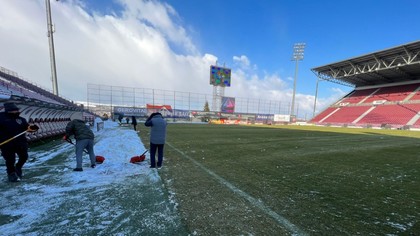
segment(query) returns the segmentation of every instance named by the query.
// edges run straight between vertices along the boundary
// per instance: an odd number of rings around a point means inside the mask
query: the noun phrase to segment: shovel
[[[104,162],[105,158],[102,156],[97,156],[95,157],[96,159],[96,163],[101,164]],[[75,146],[75,145],[72,141],[72,140],[68,138],[69,139],[65,139],[66,141]],[[85,149],[82,150],[87,154],[89,154],[87,150]]]
[[[0,142],[0,146],[4,145],[5,144],[22,135],[26,133],[27,132],[35,132],[40,128],[36,125],[29,125],[27,129],[27,130],[24,131],[6,140],[1,143]]]
[[[145,151],[139,156],[134,156],[130,159],[130,163],[136,164],[137,163],[141,162],[145,160],[145,156],[144,154],[149,151],[147,150]]]
[[[22,132],[6,140],[1,143],[0,142],[0,146],[1,146],[7,143],[20,136],[26,133],[28,130],[26,130]]]

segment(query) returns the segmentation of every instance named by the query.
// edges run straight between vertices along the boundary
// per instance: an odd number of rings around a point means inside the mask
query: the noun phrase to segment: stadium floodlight
[[[50,58],[51,70],[52,81],[53,89],[53,93],[58,96],[58,90],[57,77],[56,68],[55,55],[54,44],[53,35],[54,31],[53,26],[51,14],[50,1],[51,0],[45,0],[46,5],[47,21],[47,30],[48,28],[47,36],[49,39]]]
[[[319,77],[317,78],[316,87],[315,94],[314,103],[313,114],[312,118],[314,118],[316,113],[316,107],[317,99],[318,91]]]
[[[292,60],[296,62],[295,72],[294,81],[293,92],[291,109],[290,114],[291,117],[294,116],[295,97],[296,89],[296,85],[298,70],[298,61],[303,60],[304,56],[304,51],[306,44],[307,43],[295,43],[293,49],[294,47],[294,50]]]

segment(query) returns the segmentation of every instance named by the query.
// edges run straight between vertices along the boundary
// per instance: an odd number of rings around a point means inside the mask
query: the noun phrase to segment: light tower
[[[50,60],[51,68],[51,72],[53,88],[53,93],[58,96],[58,92],[57,75],[56,71],[55,54],[54,46],[53,33],[55,32],[52,21],[51,15],[50,0],[45,0],[46,5],[47,21],[47,27],[48,31],[47,36],[49,39]]]
[[[316,113],[316,106],[317,100],[318,90],[319,78],[317,78],[316,87],[315,95],[314,99],[314,103],[313,114],[312,118],[314,118]]]
[[[304,43],[295,43],[293,48],[294,48],[293,54],[292,61],[296,61],[295,71],[294,80],[293,92],[291,109],[290,114],[291,118],[295,115],[294,106],[295,106],[295,102],[296,84],[298,72],[298,62],[304,58],[304,51],[306,44]]]

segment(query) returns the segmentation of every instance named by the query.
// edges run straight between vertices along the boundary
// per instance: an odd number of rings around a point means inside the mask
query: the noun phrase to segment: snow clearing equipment
[[[96,163],[101,164],[105,161],[105,157],[101,156],[96,156],[95,159],[96,159]],[[70,138],[68,138],[64,140],[66,141],[75,146],[75,145]],[[87,154],[89,154],[87,150],[86,149],[82,150]]]
[[[27,130],[24,131],[6,140],[1,143],[0,142],[0,146],[4,145],[5,144],[22,135],[28,132],[35,132],[40,128],[36,125],[29,125],[27,129]]]
[[[135,156],[131,157],[130,162],[131,163],[136,164],[144,161],[145,159],[145,153],[149,151],[147,150],[144,152],[139,156]]]

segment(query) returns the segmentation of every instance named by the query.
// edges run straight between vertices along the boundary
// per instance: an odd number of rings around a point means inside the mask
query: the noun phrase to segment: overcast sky
[[[225,96],[281,101],[285,104],[291,102],[295,64],[291,59],[294,43],[306,42],[304,60],[299,63],[296,100],[302,116],[313,112],[316,77],[309,69],[418,40],[420,35],[420,27],[415,27],[420,9],[419,1],[410,0],[394,1],[366,0],[340,1],[327,0],[315,1],[303,0],[299,1],[219,0],[205,0],[183,1],[179,0],[157,1],[129,0],[62,0],[50,2],[55,29],[54,34],[59,94],[71,100],[87,101],[87,83],[140,88],[148,88],[212,94],[212,88],[209,84],[209,66],[216,63],[232,68],[232,87],[225,89]],[[0,0],[0,66],[16,72],[22,77],[52,91],[51,73],[47,33],[45,0]],[[353,89],[324,81],[320,83],[317,110],[323,109]]]

